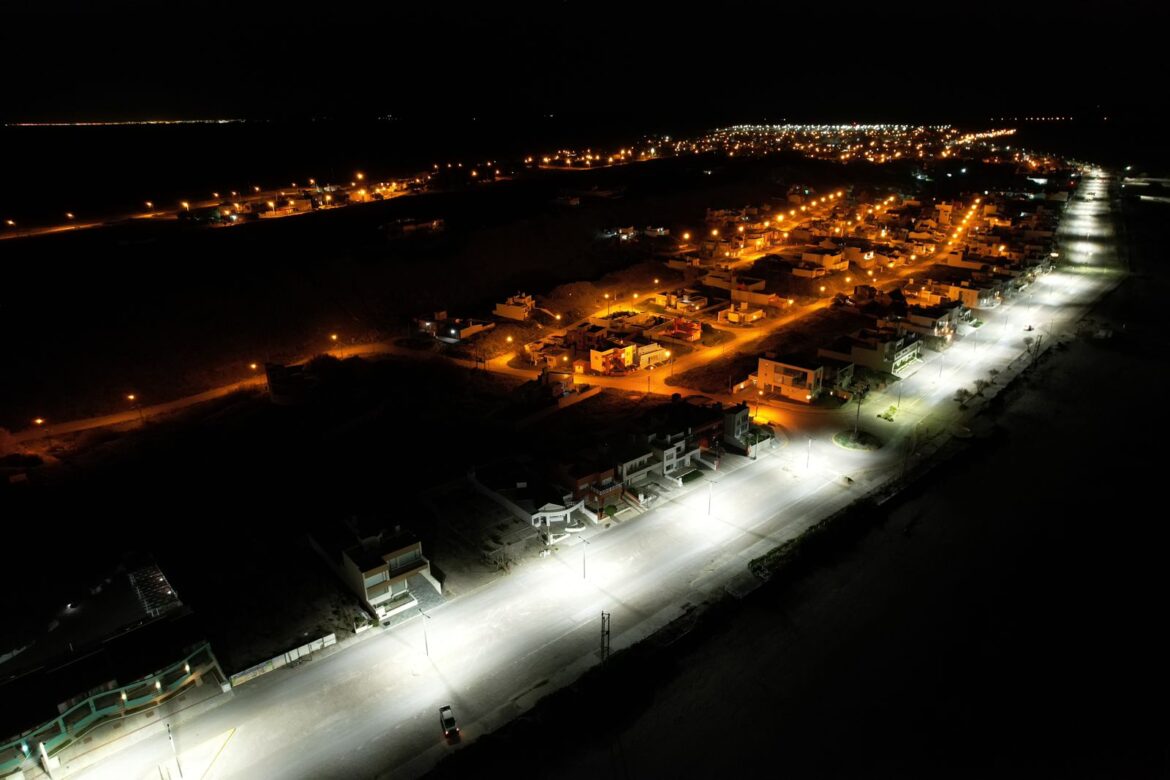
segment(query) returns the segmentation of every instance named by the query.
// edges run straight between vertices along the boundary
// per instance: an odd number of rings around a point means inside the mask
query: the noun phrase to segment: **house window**
[[[367,589],[380,583],[386,580],[388,576],[386,571],[381,571],[365,578],[365,585]]]

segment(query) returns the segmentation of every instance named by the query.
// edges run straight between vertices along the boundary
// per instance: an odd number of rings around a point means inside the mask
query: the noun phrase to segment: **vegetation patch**
[[[879,449],[882,445],[881,440],[876,436],[865,431],[854,431],[853,430],[836,433],[833,438],[834,443],[841,447],[848,449],[870,451]]]

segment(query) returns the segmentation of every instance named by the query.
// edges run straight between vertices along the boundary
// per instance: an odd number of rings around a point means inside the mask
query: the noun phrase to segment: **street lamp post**
[[[168,721],[167,726],[167,731],[168,737],[180,778],[183,778],[183,774],[174,740],[170,723]]]
[[[853,435],[853,440],[856,441],[858,435],[860,414],[863,397],[861,392],[857,392],[857,411],[855,421],[855,427]]]
[[[810,468],[811,458],[811,451],[812,437],[807,435],[808,444],[806,456],[806,470]]]
[[[582,537],[581,540],[584,545],[582,549],[583,549],[582,560],[582,578],[586,580],[586,576],[587,546],[591,543]]]
[[[45,430],[46,430],[46,448],[52,450],[52,439],[51,434],[47,434],[48,428],[43,427],[46,425],[46,419],[38,417],[33,420],[34,425]]]
[[[425,655],[429,658],[429,642],[426,627],[427,620],[432,619],[419,606],[418,611],[421,617],[425,619],[422,622]]]
[[[140,401],[134,393],[127,394],[127,399],[138,412],[140,420],[143,424],[145,421],[143,409]]]

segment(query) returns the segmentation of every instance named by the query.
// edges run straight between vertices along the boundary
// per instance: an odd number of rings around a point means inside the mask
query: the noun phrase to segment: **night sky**
[[[1166,28],[1167,12],[1150,3],[1104,5],[1089,2],[868,4],[719,2],[688,9],[681,3],[560,2],[521,4],[380,3],[371,8],[324,2],[308,13],[291,4],[255,2],[152,3],[111,0],[98,3],[19,0],[6,6],[0,26],[0,58],[5,76],[0,116],[4,121],[216,117],[270,118],[399,116],[406,119],[555,113],[633,116],[657,121],[856,120],[971,120],[1021,112],[1162,114],[1166,91],[1142,85],[1162,74],[1148,31]]]

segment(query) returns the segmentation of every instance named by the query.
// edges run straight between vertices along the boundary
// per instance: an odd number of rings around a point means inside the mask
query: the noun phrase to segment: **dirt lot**
[[[750,352],[724,355],[702,365],[677,373],[669,384],[697,389],[709,393],[726,393],[731,384],[741,381],[758,368],[758,356],[770,351],[780,355],[807,351],[815,354],[817,347],[826,344],[838,336],[850,333],[872,322],[846,309],[824,308],[783,326],[762,340],[754,343]]]

